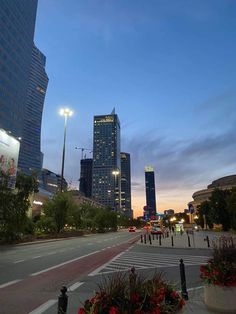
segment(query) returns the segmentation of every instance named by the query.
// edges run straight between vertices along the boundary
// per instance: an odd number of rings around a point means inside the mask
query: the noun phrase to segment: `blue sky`
[[[58,114],[58,109],[62,106],[69,106],[75,113],[68,122],[65,170],[65,178],[74,185],[78,184],[81,153],[74,146],[92,148],[92,124],[94,115],[109,114],[114,106],[121,122],[121,150],[131,153],[132,169],[132,201],[135,215],[140,215],[145,204],[144,169],[146,165],[154,165],[156,177],[157,207],[160,212],[169,208],[179,211],[185,208],[196,190],[205,188],[212,180],[235,173],[236,153],[236,39],[236,1],[232,0],[103,0],[39,0],[35,37],[35,43],[47,58],[46,70],[49,77],[49,83],[44,108],[42,130],[42,150],[44,154],[44,167],[60,174],[61,163],[63,128],[63,120]]]

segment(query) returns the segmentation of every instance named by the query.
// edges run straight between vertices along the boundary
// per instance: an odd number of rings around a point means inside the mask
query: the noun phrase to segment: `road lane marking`
[[[77,282],[75,283],[68,288],[68,292],[71,292],[75,290],[79,287],[85,283],[83,282]]]
[[[15,264],[20,263],[25,261],[23,258],[22,260],[18,260],[13,262]]]
[[[114,260],[115,260],[121,256],[126,252],[124,251],[117,255],[106,263],[102,265],[87,275],[89,276],[93,276],[97,275],[100,271],[101,270],[103,269],[108,265]]]
[[[43,257],[41,256],[36,256],[31,259],[37,259]]]
[[[43,313],[52,306],[57,303],[57,300],[53,299],[51,300],[49,300],[34,310],[27,314],[41,314]]]
[[[68,264],[81,259],[97,253],[101,251],[95,251],[93,252],[92,252],[88,254],[81,256],[77,258],[75,258],[71,260],[58,264],[48,268],[32,274],[29,275],[31,276],[35,276],[39,274],[42,274],[43,273],[57,268]]]
[[[4,284],[0,285],[0,288],[4,288],[11,285],[21,281],[23,279],[19,279],[17,280],[11,281]]]

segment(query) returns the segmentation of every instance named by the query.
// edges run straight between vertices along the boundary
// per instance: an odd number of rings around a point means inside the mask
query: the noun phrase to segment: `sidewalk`
[[[186,314],[203,314],[207,313],[212,314],[216,312],[214,312],[209,310],[205,305],[203,299],[203,287],[199,288],[201,289],[192,289],[194,290],[189,289],[188,296],[189,294],[189,299],[190,300],[186,301],[186,306],[185,304],[184,309],[183,313]]]
[[[169,237],[165,237],[161,236],[161,243],[160,240],[160,236],[158,235],[153,235],[149,234],[143,232],[142,234],[143,242],[141,242],[141,233],[140,235],[140,239],[137,243],[137,244],[147,246],[154,246],[170,248],[173,247],[173,248],[202,249],[208,249],[212,247],[212,241],[219,237],[220,235],[205,233],[207,232],[197,231],[199,232],[194,232],[191,234],[187,234],[185,231],[182,235],[179,233],[169,233]],[[206,236],[208,236],[209,242],[210,247],[208,247],[208,243],[206,239]],[[151,242],[150,244],[150,240],[149,235],[151,236]],[[145,235],[146,237],[146,245],[145,242]],[[173,244],[172,246],[172,242],[173,240]]]

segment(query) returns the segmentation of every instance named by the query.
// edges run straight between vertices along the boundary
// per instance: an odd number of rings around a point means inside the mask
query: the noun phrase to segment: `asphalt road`
[[[93,235],[57,241],[23,245],[9,246],[0,246],[0,314],[11,314],[15,313],[20,314],[30,313],[41,304],[50,299],[57,297],[58,291],[62,285],[67,285],[92,271],[130,246],[134,240],[139,235],[123,231],[110,233]]]
[[[163,272],[166,279],[174,284],[179,290],[180,286],[179,261],[182,257],[185,264],[187,284],[187,288],[194,289],[201,285],[199,274],[199,266],[207,260],[211,251],[207,249],[187,249],[167,248],[148,245],[144,246],[134,242],[140,238],[140,233],[130,233],[123,231],[114,233],[98,234],[89,236],[44,243],[0,247],[0,314],[38,314],[42,313],[47,314],[57,313],[57,299],[61,285],[67,286],[69,290],[68,314],[77,313],[79,305],[97,290],[97,285],[104,277],[109,276],[118,271],[128,272],[133,265],[138,273],[145,277],[149,277],[155,272]]]

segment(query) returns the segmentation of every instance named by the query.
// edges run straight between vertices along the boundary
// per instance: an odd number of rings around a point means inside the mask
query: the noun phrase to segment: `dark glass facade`
[[[120,207],[120,137],[120,123],[117,115],[112,113],[113,114],[107,115],[94,116],[93,144],[93,181],[92,194],[93,198],[102,204],[117,209]],[[114,176],[113,171],[117,171],[119,174],[115,175]]]
[[[37,4],[37,0],[1,0],[0,7],[0,91],[0,127],[8,131],[11,131],[14,136],[19,137],[23,137],[23,122],[27,97],[27,93],[33,46],[33,41]]]
[[[48,80],[45,70],[45,56],[34,46],[33,42],[37,5],[38,0],[1,0],[0,7],[0,127],[11,132],[13,136],[22,138],[18,165],[20,169],[27,174],[33,172],[41,172],[42,161],[40,149],[41,123],[43,106]]]
[[[121,152],[121,208],[124,213],[128,216],[132,216],[131,209],[131,181],[130,162],[130,154],[123,152]]]
[[[40,148],[41,144],[41,129],[42,115],[45,96],[48,83],[48,78],[45,70],[46,58],[35,45],[34,47],[33,45],[31,64],[28,88],[27,93],[27,98],[26,102],[24,115],[23,120],[23,126],[22,141],[20,150],[19,163],[19,167],[25,174],[29,173],[33,171],[40,174],[42,167],[42,156]]]
[[[81,166],[80,171],[80,180],[79,191],[83,193],[85,197],[89,197],[89,199],[92,195],[92,175],[93,163],[93,159],[89,158],[85,159],[81,159],[80,166]]]
[[[145,178],[146,196],[146,208],[145,210],[150,219],[151,217],[156,215],[156,202],[155,183],[155,178],[154,169],[151,167],[145,167]]]

